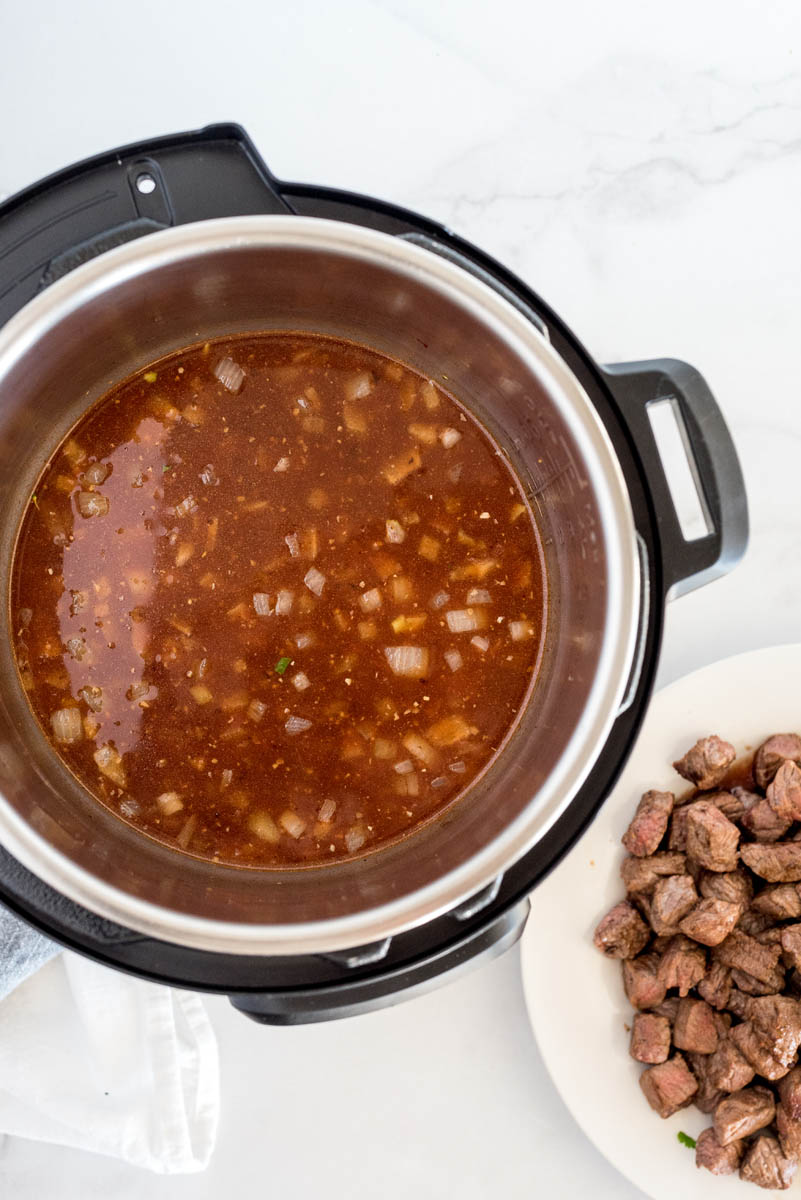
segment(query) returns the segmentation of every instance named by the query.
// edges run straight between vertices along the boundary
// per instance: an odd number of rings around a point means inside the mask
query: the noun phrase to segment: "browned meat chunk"
[[[682,777],[688,780],[701,790],[711,789],[721,782],[728,769],[735,760],[736,754],[733,746],[715,735],[700,739],[680,760],[673,763],[674,767]]]
[[[712,1056],[706,1054],[689,1052],[687,1056],[692,1070],[698,1084],[698,1090],[692,1099],[694,1104],[702,1113],[711,1114],[725,1094],[719,1089],[714,1086],[709,1077],[709,1064]]]
[[[672,938],[662,957],[659,968],[659,974],[667,989],[678,988],[681,996],[685,996],[703,977],[706,971],[706,954],[703,948],[681,934]]]
[[[801,1067],[796,1067],[779,1082],[778,1087],[780,1102],[787,1112],[795,1119],[801,1120]]]
[[[735,985],[731,989],[727,1006],[730,1013],[741,1019],[745,1019],[750,996],[742,991]]]
[[[776,1060],[789,1068],[795,1060],[801,1040],[801,1003],[789,997],[776,995],[754,998],[749,1002],[747,1014],[756,1032],[762,1036],[772,1055]]]
[[[728,1095],[719,1103],[714,1116],[714,1128],[721,1145],[727,1145],[748,1136],[769,1125],[773,1120],[775,1112],[775,1100],[771,1090],[761,1086],[753,1086]]]
[[[646,894],[651,891],[660,877],[686,873],[686,859],[684,855],[666,852],[662,852],[646,858],[627,857],[621,867],[621,876],[628,893]]]
[[[778,963],[780,955],[780,948],[775,946],[764,946],[753,938],[739,930],[734,930],[721,944],[714,948],[713,953],[714,960],[726,966],[739,969],[762,981],[769,981]]]
[[[622,839],[623,844],[630,853],[637,857],[646,857],[655,853],[665,835],[675,799],[672,793],[650,790],[643,795],[638,805],[635,815]]]
[[[686,997],[680,1001],[673,1032],[674,1043],[676,1048],[710,1056],[718,1047],[718,1031],[713,1010],[705,1001]]]
[[[708,1072],[710,1082],[722,1091],[729,1093],[741,1090],[751,1082],[755,1073],[754,1068],[740,1052],[730,1037],[722,1038],[717,1049],[710,1057]]]
[[[781,882],[789,882],[801,880],[801,842],[787,842],[778,844],[763,844],[757,843],[745,845],[741,848],[741,857],[748,867],[756,874],[772,883]]]
[[[748,1148],[740,1168],[740,1178],[766,1189],[785,1190],[790,1187],[797,1167],[795,1162],[785,1157],[776,1138],[766,1135],[761,1135]]]
[[[801,820],[801,770],[793,760],[785,760],[779,767],[772,781],[767,788],[767,800],[778,816],[787,821],[788,825],[794,821]]]
[[[697,986],[698,994],[714,1008],[719,1010],[724,1009],[728,1006],[732,988],[730,969],[719,963],[711,963],[704,977]]]
[[[752,901],[752,908],[757,911],[777,920],[786,920],[801,917],[801,893],[797,884],[788,883],[769,886],[763,889]]]
[[[792,823],[791,819],[779,814],[767,799],[760,799],[742,816],[740,824],[759,842],[769,843],[778,841],[786,834]]]
[[[629,1001],[635,1009],[650,1009],[656,1007],[665,998],[666,988],[658,974],[659,956],[654,954],[644,954],[632,960],[623,960],[622,965],[624,988]]]
[[[783,960],[788,967],[801,969],[801,922],[783,927],[780,934]]]
[[[754,1068],[756,1073],[771,1081],[776,1081],[788,1073],[788,1067],[777,1060],[771,1053],[763,1038],[753,1027],[750,1021],[746,1021],[732,1028],[729,1036],[740,1052]]]
[[[663,1016],[669,1021],[672,1026],[675,1021],[680,1001],[678,997],[668,997],[659,1004],[654,1007],[653,1011],[658,1015]]]
[[[793,760],[801,765],[801,737],[794,733],[773,735],[760,745],[755,754],[753,766],[753,771],[756,784],[760,789],[766,789],[784,760]]]
[[[679,929],[689,937],[707,946],[719,945],[735,927],[743,911],[739,904],[731,904],[725,901],[714,899],[703,899],[696,906],[679,924]]]
[[[677,1053],[665,1062],[648,1068],[640,1075],[640,1085],[650,1105],[662,1118],[666,1118],[688,1105],[698,1089],[698,1084],[682,1055]]]
[[[699,880],[698,887],[702,897],[721,899],[731,903],[738,903],[745,909],[749,905],[753,892],[753,886],[749,873],[740,867],[736,871],[725,873],[702,871]]]
[[[654,889],[649,909],[650,924],[656,934],[671,934],[677,932],[679,923],[694,907],[698,898],[693,880],[690,875],[674,875],[659,880]]]
[[[648,928],[633,905],[627,901],[622,901],[613,907],[600,922],[594,934],[594,944],[609,958],[633,959],[643,950],[649,939],[650,935]]]
[[[656,1064],[666,1061],[670,1053],[671,1033],[669,1021],[664,1017],[649,1013],[638,1012],[633,1019],[630,1043],[630,1054],[637,1061],[648,1064]]]
[[[776,1123],[777,1131],[782,1150],[785,1156],[795,1162],[801,1160],[801,1119],[792,1116],[781,1102],[777,1105],[776,1116]]]
[[[744,911],[738,923],[738,928],[743,932],[754,938],[759,938],[765,931],[774,927],[774,919],[751,908]]]
[[[733,1142],[725,1146],[721,1144],[713,1127],[705,1129],[699,1136],[696,1145],[696,1166],[707,1170],[716,1175],[728,1175],[736,1172],[743,1150],[743,1144],[739,1142]]]
[[[777,965],[775,971],[764,981],[736,968],[732,968],[732,981],[736,988],[750,997],[771,995],[781,991],[784,986],[784,972],[781,966]]]
[[[739,830],[715,805],[707,801],[702,801],[692,805],[688,812],[687,825],[687,856],[708,870],[720,872],[731,872],[737,867]]]
[[[685,853],[687,842],[687,817],[691,805],[675,808],[671,817],[668,844],[670,852]]]

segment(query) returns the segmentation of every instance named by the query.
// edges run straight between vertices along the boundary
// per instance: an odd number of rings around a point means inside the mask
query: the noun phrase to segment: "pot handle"
[[[720,409],[702,375],[690,365],[674,358],[609,365],[602,372],[644,466],[659,532],[664,589],[669,599],[680,596],[729,572],[741,559],[747,547],[749,527],[745,483],[735,446]],[[685,537],[651,420],[657,404],[669,405],[696,489],[706,531],[695,537]]]
[[[522,934],[529,912],[529,901],[525,899],[484,925],[415,962],[388,966],[365,977],[344,978],[336,983],[312,988],[294,988],[286,991],[237,993],[229,996],[230,1004],[257,1023],[284,1026],[321,1022],[364,1014],[420,995],[437,987],[446,971],[450,980],[472,968],[499,955],[514,944]]]
[[[74,268],[105,251],[136,238],[175,225],[217,217],[267,213],[286,214],[294,211],[281,196],[277,183],[243,128],[237,124],[226,123],[142,142],[98,155],[58,172],[0,204],[0,326],[38,292]]]

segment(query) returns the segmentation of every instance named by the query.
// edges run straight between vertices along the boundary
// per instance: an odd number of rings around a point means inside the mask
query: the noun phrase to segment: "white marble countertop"
[[[657,10],[636,0],[564,0],[560,5],[534,0],[350,0],[331,6],[321,0],[141,1],[133,7],[92,0],[30,5],[1,0],[0,194],[7,194],[78,158],[137,139],[231,118],[244,124],[277,175],[374,193],[434,216],[494,254],[534,285],[603,362],[673,354],[700,367],[719,399],[742,452],[751,506],[752,541],[746,560],[733,575],[670,606],[660,672],[662,682],[737,650],[801,638],[801,556],[798,552],[798,487],[801,432],[797,355],[801,284],[801,21],[796,0],[757,6],[747,0],[678,0]],[[483,1197],[582,1196],[626,1200],[641,1195],[604,1162],[567,1114],[544,1071],[525,1017],[515,952],[434,994],[394,1009],[336,1025],[283,1030],[260,1028],[235,1015],[222,998],[209,1001],[221,1044],[224,1106],[219,1145],[211,1168],[201,1177],[157,1178],[91,1155],[7,1139],[0,1150],[0,1191],[16,1200],[82,1200],[86,1195],[210,1200],[243,1185],[288,1200],[325,1193],[333,1197]]]

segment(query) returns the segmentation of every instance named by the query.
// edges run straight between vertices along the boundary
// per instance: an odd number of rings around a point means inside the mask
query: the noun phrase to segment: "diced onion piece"
[[[520,641],[532,637],[534,633],[534,627],[531,621],[525,620],[516,620],[508,622],[508,627],[510,636],[513,641]]]
[[[466,763],[460,759],[448,764],[448,769],[452,772],[458,774],[464,773],[466,769]]]
[[[230,393],[238,393],[241,388],[245,378],[245,371],[233,360],[229,357],[224,357],[215,367],[213,372],[216,377]]]
[[[247,710],[247,716],[252,720],[256,722],[262,719],[267,710],[267,705],[261,700],[255,698],[250,701]]]
[[[491,558],[483,559],[469,559],[463,564],[450,572],[450,579],[455,580],[461,580],[474,579],[483,581],[491,573],[499,567],[498,560]]]
[[[325,583],[325,577],[317,568],[311,567],[304,577],[304,583],[310,591],[319,597],[322,594]]]
[[[111,465],[100,462],[95,462],[88,467],[83,473],[81,477],[83,482],[96,486],[102,484],[111,472]]]
[[[456,445],[461,438],[461,434],[456,429],[450,428],[445,428],[440,434],[440,440],[444,448],[448,449]]]
[[[343,415],[345,426],[351,432],[361,434],[367,432],[368,424],[364,413],[360,410],[359,406],[346,401],[343,406]]]
[[[345,845],[349,853],[354,853],[360,849],[364,844],[366,840],[366,834],[357,826],[355,826],[347,832],[345,836]]]
[[[298,649],[305,649],[312,645],[314,640],[313,635],[308,633],[300,633],[295,636],[295,643]]]
[[[449,785],[449,780],[444,776],[440,776],[431,780],[430,786],[436,790]]]
[[[100,771],[117,785],[122,788],[126,786],[126,778],[122,763],[121,757],[115,748],[105,743],[97,749],[93,755],[94,760]]]
[[[414,766],[410,758],[394,764],[394,770],[400,775],[412,772],[414,770]]]
[[[200,705],[204,705],[212,700],[212,693],[208,687],[203,684],[200,684],[190,687],[189,691],[196,703]]]
[[[390,584],[393,600],[399,604],[406,603],[413,599],[414,589],[411,580],[404,576],[397,576],[391,579]]]
[[[361,594],[359,598],[359,602],[362,609],[366,612],[376,611],[382,604],[382,597],[379,588],[373,588]]]
[[[438,591],[432,598],[430,603],[433,608],[438,609],[442,608],[450,600],[450,594],[444,591]]]
[[[327,823],[331,822],[336,811],[336,801],[330,798],[323,801],[317,815],[317,820],[322,823]]]
[[[290,715],[285,723],[284,727],[288,735],[293,736],[306,731],[312,727],[312,721],[294,715]]]
[[[400,522],[394,519],[388,519],[386,522],[386,540],[390,543],[399,544],[405,541],[406,533]]]
[[[305,690],[312,684],[308,677],[304,672],[297,672],[292,678],[292,682],[295,688],[299,691]]]
[[[444,653],[444,657],[450,669],[454,672],[460,669],[463,664],[463,660],[459,651],[455,649],[449,649]]]
[[[370,395],[373,389],[373,380],[371,375],[367,372],[362,372],[345,381],[344,388],[345,397],[349,401],[362,399]]]
[[[492,603],[491,597],[489,591],[483,588],[471,588],[468,592],[466,598],[467,605],[488,605]]]
[[[427,445],[432,445],[436,444],[437,438],[436,426],[419,423],[411,423],[408,427],[409,433],[416,439]]]
[[[391,459],[384,467],[382,472],[387,482],[394,486],[401,482],[410,474],[420,469],[422,465],[422,459],[418,447],[414,445],[412,449]]]
[[[253,594],[252,600],[254,609],[257,614],[261,616],[267,616],[272,615],[273,611],[269,594],[259,592]]]
[[[92,712],[100,712],[103,707],[103,693],[100,687],[92,685],[86,685],[78,691],[78,696],[85,701]]]
[[[418,548],[418,553],[423,557],[432,562],[436,561],[439,555],[441,545],[439,541],[426,534],[424,534],[421,538]]]
[[[282,813],[278,819],[279,824],[292,838],[297,839],[302,835],[306,828],[306,822],[301,819],[298,815],[291,810],[287,810]]]
[[[52,714],[50,719],[54,737],[57,742],[69,744],[79,741],[83,736],[83,726],[81,712],[78,707],[66,707],[57,710]]]
[[[184,806],[179,794],[175,792],[166,792],[161,794],[156,798],[156,802],[163,815],[169,816],[181,810]]]
[[[427,620],[427,614],[423,614],[401,615],[393,619],[391,623],[393,632],[397,634],[406,633],[415,633],[421,629]]]
[[[275,614],[279,616],[283,616],[287,615],[291,612],[294,598],[294,591],[283,589],[277,593],[275,608]]]
[[[384,652],[392,672],[396,675],[412,678],[422,678],[428,673],[429,655],[427,648],[410,645],[401,645],[399,646],[385,647]]]
[[[372,752],[375,758],[381,760],[387,760],[393,757],[396,749],[396,745],[393,741],[380,737],[376,737],[373,743]]]
[[[290,467],[290,461],[289,457],[281,457],[277,462],[273,470],[275,473],[283,473],[288,471]]]
[[[220,790],[224,790],[231,784],[233,777],[233,773],[232,769],[225,768],[221,773],[220,780]]]
[[[373,640],[377,635],[377,627],[374,621],[362,621],[357,624],[358,633],[363,640]]]
[[[206,486],[219,486],[219,480],[216,474],[214,466],[211,464],[207,464],[200,473],[199,477],[202,483]]]
[[[98,515],[106,515],[109,510],[109,502],[108,498],[96,492],[92,492],[80,491],[77,497],[77,506],[82,517],[89,518]]]
[[[286,535],[284,539],[287,546],[292,557],[298,557],[300,554],[300,550],[299,539],[297,533],[291,533],[293,534]]]
[[[197,823],[197,814],[192,814],[187,819],[179,832],[175,838],[176,843],[183,849],[187,848],[192,837]]]
[[[419,779],[417,774],[413,772],[404,775],[395,781],[395,790],[399,795],[416,796],[419,794]]]
[[[490,643],[486,637],[480,636],[475,636],[470,639],[472,645],[482,652],[486,652],[489,648]]]
[[[249,830],[262,840],[275,845],[280,839],[280,831],[270,815],[263,812],[255,812],[250,815],[247,822]]]
[[[196,511],[198,506],[193,496],[190,494],[175,506],[175,515],[180,518],[190,515]]]
[[[463,463],[457,463],[448,469],[447,476],[449,481],[453,484],[457,484],[461,477],[463,470]]]
[[[425,406],[431,411],[435,410],[439,405],[439,394],[433,381],[429,380],[422,386],[421,393]]]
[[[406,734],[402,740],[402,744],[412,755],[420,760],[426,766],[431,767],[437,762],[438,757],[437,753],[431,744],[421,735],[415,732],[411,732]]]
[[[469,737],[471,730],[466,721],[459,714],[452,714],[440,719],[427,730],[428,737],[436,746],[443,747],[450,746]]]
[[[455,633],[466,632],[471,632],[483,627],[486,621],[482,620],[483,614],[479,615],[472,609],[468,608],[463,610],[449,610],[446,614],[446,620],[450,631]]]

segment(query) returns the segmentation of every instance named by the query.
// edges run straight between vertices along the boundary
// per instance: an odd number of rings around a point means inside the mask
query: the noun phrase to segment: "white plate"
[[[766,1194],[734,1177],[718,1178],[695,1167],[694,1152],[677,1141],[680,1129],[695,1137],[711,1122],[693,1106],[664,1121],[650,1109],[637,1082],[643,1068],[629,1057],[627,1025],[633,1013],[623,991],[620,963],[605,959],[591,943],[595,926],[608,909],[625,895],[618,871],[625,852],[620,842],[641,794],[650,787],[667,790],[686,787],[670,765],[700,737],[714,732],[733,743],[740,754],[753,749],[772,732],[801,730],[801,644],[759,650],[721,661],[676,681],[654,696],[633,753],[620,781],[583,838],[531,898],[532,910],[522,942],[522,971],[528,1012],[541,1052],[556,1087],[583,1131],[614,1166],[653,1200],[697,1200]]]

